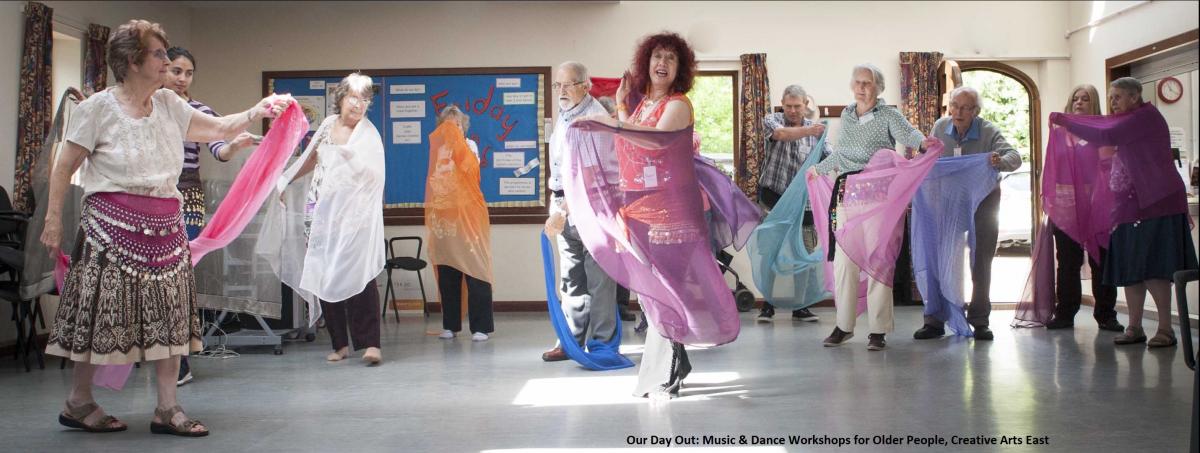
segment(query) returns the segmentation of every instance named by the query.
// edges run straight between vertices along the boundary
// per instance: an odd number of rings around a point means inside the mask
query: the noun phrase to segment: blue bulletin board
[[[361,70],[373,79],[376,89],[366,116],[378,129],[385,146],[386,181],[384,198],[385,221],[390,224],[423,224],[423,206],[429,155],[428,136],[435,130],[437,113],[447,106],[455,105],[471,117],[467,136],[477,144],[480,155],[481,188],[494,223],[539,223],[544,220],[548,201],[546,154],[545,119],[550,115],[548,93],[550,67],[531,68],[473,68],[449,69]],[[302,105],[313,131],[326,116],[333,115],[333,91],[341,78],[354,71],[263,72],[264,93],[290,93]]]

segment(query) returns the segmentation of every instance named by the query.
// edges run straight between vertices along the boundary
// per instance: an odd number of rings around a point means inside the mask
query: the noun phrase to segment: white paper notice
[[[390,118],[421,118],[425,117],[425,101],[392,101],[390,104]]]
[[[496,78],[496,88],[520,88],[520,78]]]
[[[395,95],[412,94],[425,94],[425,85],[419,84],[413,85],[391,85],[389,89],[391,94]]]
[[[537,141],[505,141],[505,149],[535,149],[537,146]]]
[[[500,195],[534,195],[536,192],[536,178],[499,178],[499,191]]]
[[[1170,143],[1171,148],[1185,149],[1185,145],[1186,133],[1184,128],[1180,127],[1169,127]]]
[[[504,94],[504,105],[530,105],[534,104],[535,96],[533,92],[508,92]]]
[[[493,168],[521,168],[524,164],[524,152],[493,152]]]
[[[392,140],[393,144],[421,144],[421,127],[420,122],[414,121],[406,121],[404,122],[393,122],[392,127]]]
[[[326,86],[326,82],[322,80],[309,80],[309,88],[316,90],[324,90]]]

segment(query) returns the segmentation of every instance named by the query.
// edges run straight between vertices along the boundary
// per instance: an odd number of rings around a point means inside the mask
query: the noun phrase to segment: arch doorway
[[[964,84],[976,88],[981,94],[983,106],[980,116],[1000,128],[1008,141],[1022,155],[1022,165],[1017,171],[1001,174],[1001,194],[999,247],[993,265],[992,301],[996,303],[1015,302],[1019,300],[1023,282],[1013,285],[999,284],[1005,278],[1011,279],[1013,275],[1028,276],[1033,239],[1037,236],[1040,207],[1040,173],[1042,166],[1040,97],[1035,82],[1021,70],[1003,63],[991,61],[958,61]]]

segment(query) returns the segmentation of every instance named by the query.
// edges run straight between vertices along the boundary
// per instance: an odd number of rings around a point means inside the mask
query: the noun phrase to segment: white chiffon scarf
[[[266,219],[259,234],[256,252],[267,260],[275,274],[307,302],[310,326],[321,316],[319,301],[339,302],[358,294],[382,272],[385,260],[385,240],[382,211],[385,174],[383,143],[376,127],[366,118],[360,120],[345,145],[324,144],[330,128],[337,119],[335,115],[324,120],[302,155],[286,170],[278,181],[272,200],[277,200],[282,192],[284,203],[270,202]],[[305,238],[305,202],[315,171],[288,184],[318,146],[317,164],[323,173],[308,235]]]

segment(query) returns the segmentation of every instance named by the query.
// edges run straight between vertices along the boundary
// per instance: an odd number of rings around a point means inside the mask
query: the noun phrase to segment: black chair
[[[29,356],[34,355],[40,369],[44,369],[44,357],[41,348],[37,343],[37,327],[39,320],[44,328],[45,322],[41,314],[40,299],[36,298],[28,300],[22,299],[20,292],[22,281],[21,275],[25,262],[24,250],[25,232],[30,215],[13,210],[7,191],[0,186],[0,274],[7,277],[4,281],[0,281],[0,299],[8,300],[12,304],[13,320],[17,329],[17,343],[14,349],[14,359],[22,358],[26,372],[31,371]]]
[[[419,259],[423,243],[422,238],[417,236],[393,237],[387,241],[388,258],[385,263],[385,268],[387,272],[387,284],[384,295],[384,302],[381,315],[386,316],[386,310],[395,295],[393,288],[392,270],[402,270],[416,272],[422,295],[422,310],[425,317],[429,316],[426,295],[421,272],[427,265],[426,261]],[[394,247],[398,241],[416,241],[417,245],[415,256],[397,256]],[[393,305],[394,316],[399,322],[398,308]]]
[[[1196,452],[1200,446],[1200,419],[1197,413],[1200,409],[1200,372],[1196,372],[1196,365],[1200,358],[1192,342],[1192,337],[1186,289],[1188,282],[1200,280],[1200,270],[1184,270],[1174,273],[1174,280],[1178,313],[1185,363],[1194,373],[1194,384],[1193,405],[1191,425],[1191,442],[1190,451]]]

